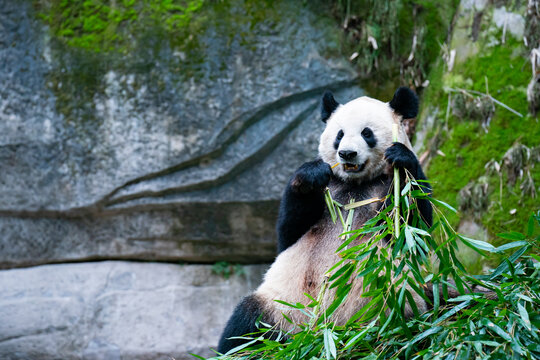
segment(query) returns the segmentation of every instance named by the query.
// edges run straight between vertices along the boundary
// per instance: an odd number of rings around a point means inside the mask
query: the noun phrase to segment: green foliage
[[[529,218],[527,233],[510,232],[499,235],[514,242],[496,248],[488,243],[464,237],[453,230],[442,211],[435,207],[436,222],[429,230],[417,213],[417,199],[430,199],[434,205],[451,209],[449,205],[429,197],[418,189],[418,182],[409,178],[399,197],[401,212],[389,206],[366,223],[361,229],[349,231],[354,208],[342,215],[344,207],[336,202],[327,194],[327,203],[331,212],[339,219],[345,231],[340,237],[344,240],[338,251],[342,260],[329,269],[317,299],[309,296],[304,303],[291,304],[277,300],[281,304],[308,315],[309,321],[296,325],[295,330],[286,334],[280,332],[276,341],[264,337],[267,332],[277,333],[270,325],[259,322],[260,333],[249,334],[244,337],[248,342],[217,358],[244,359],[480,359],[540,358],[539,334],[540,320],[540,257],[525,254],[540,247],[540,211]],[[482,254],[508,252],[512,253],[489,275],[473,277],[467,273],[455,254],[459,242]],[[352,286],[352,281],[363,281],[363,296],[371,300],[344,324],[334,324],[332,315],[346,301]],[[335,290],[334,301],[327,307],[320,306],[323,293]],[[417,306],[419,297],[431,303],[431,309],[424,311]],[[394,216],[398,213],[399,236],[396,237]],[[433,302],[427,294],[433,292]]]
[[[372,0],[353,1],[349,0],[340,0],[321,4],[315,1],[317,7],[326,6],[343,27],[345,38],[341,43],[343,55],[351,58],[358,71],[366,77],[362,84],[372,97],[390,99],[397,86],[406,84],[416,88],[422,88],[432,65],[439,56],[440,45],[444,43],[459,1],[407,0],[386,1]],[[394,81],[381,81],[382,78],[395,79]],[[380,76],[367,76],[376,74]]]
[[[225,279],[229,279],[231,275],[235,275],[240,276],[245,274],[244,267],[240,264],[232,264],[225,261],[217,262],[212,266],[212,272],[217,275],[224,277]]]

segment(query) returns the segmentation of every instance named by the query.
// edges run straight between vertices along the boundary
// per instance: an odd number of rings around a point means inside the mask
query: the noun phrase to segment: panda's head
[[[407,88],[401,87],[396,91],[392,100],[387,103],[368,97],[361,97],[344,104],[339,104],[330,92],[325,93],[322,100],[321,115],[326,127],[320,138],[319,149],[319,155],[325,162],[333,166],[336,162],[340,164],[332,169],[335,175],[345,181],[361,182],[368,179],[372,179],[382,174],[385,169],[384,152],[393,143],[393,124],[399,124],[398,141],[411,148],[409,140],[401,123],[402,119],[415,118],[418,112],[418,99],[414,92]]]

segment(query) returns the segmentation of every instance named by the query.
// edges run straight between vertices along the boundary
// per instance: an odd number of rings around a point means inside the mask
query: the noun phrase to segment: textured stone
[[[0,287],[2,291],[0,303],[0,358],[5,360],[16,359],[38,360],[43,359],[192,359],[188,352],[210,357],[210,347],[215,347],[225,323],[237,302],[260,283],[265,265],[244,266],[244,275],[233,275],[227,280],[219,275],[212,274],[210,266],[119,262],[109,261],[80,264],[47,265],[24,269],[5,270],[0,272]]]
[[[280,194],[290,174],[303,162],[314,158],[322,125],[318,118],[318,101],[325,88],[333,89],[342,101],[361,95],[361,91],[352,81],[356,76],[345,60],[336,54],[334,42],[339,31],[333,23],[315,16],[308,7],[280,0],[271,6],[273,19],[231,26],[227,17],[215,16],[211,26],[198,35],[205,62],[197,65],[195,75],[186,75],[185,55],[162,39],[150,36],[150,43],[140,45],[140,51],[129,55],[84,53],[64,45],[54,38],[38,17],[31,1],[0,0],[0,121],[0,229],[0,267],[24,266],[56,262],[92,259],[146,259],[209,262],[224,259],[246,262],[270,261],[275,253],[274,227]],[[236,33],[226,33],[229,27],[248,35],[246,42]],[[243,2],[231,1],[232,10]]]

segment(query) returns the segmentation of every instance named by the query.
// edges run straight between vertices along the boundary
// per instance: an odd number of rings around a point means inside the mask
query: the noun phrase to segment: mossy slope
[[[536,195],[540,181],[540,167],[535,153],[540,143],[540,126],[537,116],[529,115],[526,91],[531,77],[529,50],[521,39],[514,38],[509,32],[494,25],[495,6],[489,5],[483,9],[461,9],[450,46],[445,48],[445,60],[441,59],[430,76],[430,86],[424,94],[421,119],[435,115],[435,121],[424,140],[424,147],[431,155],[427,172],[434,185],[434,194],[438,198],[460,208],[462,219],[473,220],[483,225],[492,239],[498,233],[511,230],[525,231],[527,220],[532,212],[538,209],[538,199]],[[513,158],[506,154],[512,146],[521,145],[530,149],[529,157],[520,164],[512,164]],[[478,39],[472,39],[474,16],[478,17],[479,12],[483,12]],[[523,172],[513,184],[510,168],[517,165]],[[514,7],[515,14],[524,14],[524,7]],[[457,53],[452,67],[450,58],[454,49]],[[521,116],[509,110],[505,106],[517,111]],[[493,102],[487,95],[497,100]],[[534,183],[531,188],[530,179]],[[454,218],[456,224],[460,221]]]

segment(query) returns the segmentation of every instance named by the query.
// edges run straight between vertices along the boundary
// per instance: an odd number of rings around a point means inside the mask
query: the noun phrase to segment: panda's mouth
[[[367,162],[367,161],[362,164],[343,163],[343,170],[348,173],[355,173],[360,172],[364,169]]]

